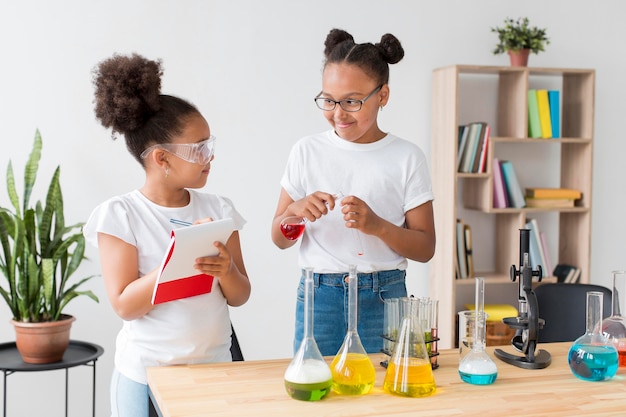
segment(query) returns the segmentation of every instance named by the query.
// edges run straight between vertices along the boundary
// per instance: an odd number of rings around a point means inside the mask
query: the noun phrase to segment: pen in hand
[[[186,226],[190,226],[193,224],[190,222],[188,222],[176,219],[170,219],[170,223],[176,224],[177,225]]]

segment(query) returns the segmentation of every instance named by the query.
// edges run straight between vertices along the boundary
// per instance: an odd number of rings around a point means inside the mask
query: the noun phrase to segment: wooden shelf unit
[[[590,240],[595,71],[587,69],[570,69],[456,65],[433,70],[431,145],[431,162],[437,247],[429,268],[430,296],[439,300],[439,325],[440,345],[444,348],[452,347],[455,341],[457,312],[467,303],[473,304],[473,280],[455,280],[456,220],[469,210],[487,218],[486,222],[471,224],[473,231],[486,227],[491,228],[490,244],[473,239],[474,258],[481,256],[489,258],[494,265],[486,270],[477,269],[475,276],[486,276],[486,303],[506,302],[517,307],[517,283],[509,280],[510,265],[519,265],[519,229],[524,228],[527,218],[547,213],[558,218],[554,223],[558,253],[552,254],[553,264],[568,263],[581,267],[581,282],[589,282],[590,266]],[[573,208],[509,208],[493,209],[493,157],[508,149],[518,175],[524,161],[529,171],[546,164],[555,174],[548,177],[539,176],[534,184],[522,184],[522,187],[534,186],[571,188],[581,190],[583,196]],[[533,139],[528,137],[528,116],[527,93],[530,88],[542,88],[546,83],[559,90],[561,98],[561,139]],[[491,128],[487,159],[487,172],[479,174],[458,173],[456,165],[458,125],[485,120]],[[519,149],[533,156],[524,160],[515,159]],[[510,297],[501,296],[505,291]]]

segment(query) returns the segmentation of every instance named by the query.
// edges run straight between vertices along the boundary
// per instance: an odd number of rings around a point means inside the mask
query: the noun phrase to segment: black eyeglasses
[[[342,109],[347,112],[356,112],[361,110],[363,104],[371,97],[382,88],[383,84],[378,86],[362,100],[354,99],[345,99],[337,101],[329,98],[324,97],[320,97],[321,92],[314,99],[316,104],[319,109],[326,111],[331,111],[335,109],[338,103]]]

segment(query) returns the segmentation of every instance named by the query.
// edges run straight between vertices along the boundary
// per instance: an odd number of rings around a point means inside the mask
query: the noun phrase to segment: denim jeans
[[[149,403],[148,386],[134,381],[122,375],[115,369],[111,381],[111,417],[149,417]]]
[[[384,300],[390,298],[406,297],[407,293],[405,282],[405,270],[391,270],[368,273],[358,273],[358,309],[357,330],[361,341],[367,353],[379,353],[383,346],[382,336],[383,332]],[[340,348],[347,332],[348,320],[348,284],[346,279],[349,273],[329,274],[320,274],[314,273],[314,338],[323,356],[335,356]],[[296,315],[294,345],[294,353],[299,348],[304,332],[304,270],[297,293]]]

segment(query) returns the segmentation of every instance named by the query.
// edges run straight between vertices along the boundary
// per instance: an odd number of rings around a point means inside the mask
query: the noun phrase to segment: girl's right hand
[[[305,218],[312,222],[320,218],[324,215],[328,214],[329,210],[333,210],[335,206],[335,202],[336,196],[327,192],[317,191],[299,200],[295,201],[288,206],[285,215],[296,216]]]

